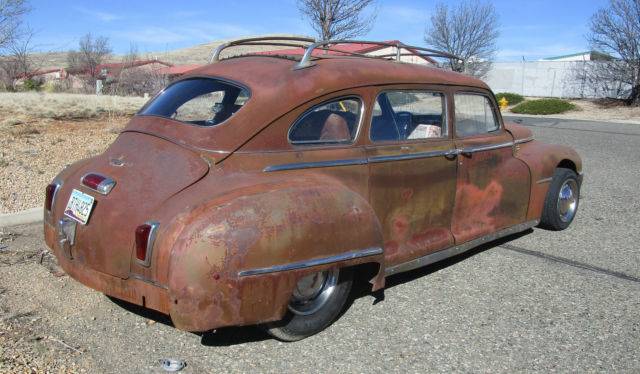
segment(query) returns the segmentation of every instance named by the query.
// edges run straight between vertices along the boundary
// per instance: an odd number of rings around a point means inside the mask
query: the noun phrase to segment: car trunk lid
[[[95,197],[95,201],[92,212],[86,225],[77,224],[74,244],[72,250],[74,260],[81,262],[96,270],[123,278],[128,278],[132,256],[135,250],[135,230],[137,226],[154,219],[154,213],[162,203],[178,192],[191,185],[206,175],[209,169],[208,163],[196,152],[155,136],[136,132],[123,132],[111,146],[101,155],[84,164],[65,181],[57,209],[60,213],[65,207],[73,188]],[[117,184],[106,196],[83,185],[80,178],[88,173],[97,173],[113,179]]]

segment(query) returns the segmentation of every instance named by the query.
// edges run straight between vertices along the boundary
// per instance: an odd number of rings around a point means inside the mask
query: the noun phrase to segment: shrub
[[[505,92],[504,93],[500,93],[496,94],[496,98],[499,103],[502,98],[505,98],[507,100],[509,105],[516,105],[524,101],[526,99],[521,95],[515,93]]]
[[[28,79],[24,81],[23,89],[27,91],[36,91],[40,89],[42,85],[42,82],[38,80],[32,79]]]
[[[563,113],[570,110],[576,109],[575,105],[567,101],[558,99],[540,99],[523,102],[510,110],[514,113],[524,114],[543,115]]]

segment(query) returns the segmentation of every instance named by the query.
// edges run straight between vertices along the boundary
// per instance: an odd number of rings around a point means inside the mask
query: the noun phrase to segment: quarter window
[[[357,133],[357,129],[360,119],[362,103],[360,99],[356,98],[340,98],[317,106],[307,111],[294,123],[289,132],[289,141],[295,144],[315,144],[338,143],[348,143],[353,141]]]
[[[500,127],[492,104],[488,97],[476,94],[455,94],[455,113],[456,135],[462,137],[485,134],[496,130]]]
[[[425,91],[388,91],[380,94],[377,99],[373,112],[370,136],[372,141],[392,141],[437,138],[446,137],[447,133],[445,110],[445,96],[441,93]]]

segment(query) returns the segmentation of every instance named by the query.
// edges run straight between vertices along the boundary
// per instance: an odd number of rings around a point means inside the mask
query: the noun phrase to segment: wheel
[[[555,172],[545,200],[541,219],[540,226],[547,229],[558,231],[566,229],[572,222],[576,214],[579,203],[580,187],[576,173],[572,170],[564,168],[557,168]]]
[[[269,334],[282,341],[297,341],[315,334],[323,330],[333,322],[342,310],[349,295],[353,281],[352,271],[347,270],[331,269],[306,276],[299,280],[293,292],[292,297],[288,305],[288,311],[283,320],[277,322],[266,324],[262,326]]]

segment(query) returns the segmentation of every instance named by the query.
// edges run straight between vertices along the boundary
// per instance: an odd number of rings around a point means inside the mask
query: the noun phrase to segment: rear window
[[[246,89],[223,81],[207,78],[194,78],[177,82],[169,86],[164,90],[141,110],[139,115],[159,116],[199,126],[214,126],[223,122],[228,119],[242,107],[249,100],[249,94]]]

